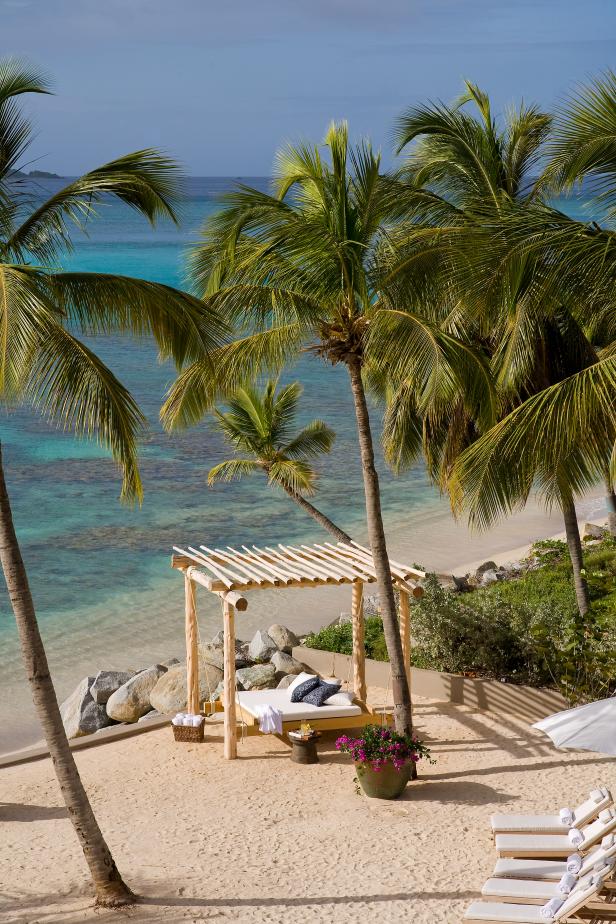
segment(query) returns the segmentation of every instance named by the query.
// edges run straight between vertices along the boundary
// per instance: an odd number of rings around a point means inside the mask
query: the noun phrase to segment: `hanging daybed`
[[[185,623],[187,666],[187,709],[194,714],[200,711],[197,617],[195,602],[195,584],[199,584],[222,599],[224,625],[223,704],[207,704],[207,710],[224,710],[224,754],[227,759],[236,759],[238,724],[243,734],[259,734],[258,707],[265,704],[280,708],[283,713],[283,731],[295,730],[306,718],[316,730],[362,726],[374,720],[374,712],[365,702],[366,695],[363,605],[363,585],[377,582],[374,562],[370,550],[356,543],[327,543],[296,546],[279,545],[274,547],[241,546],[241,550],[190,546],[186,549],[175,547],[171,566],[183,572],[185,581]],[[305,707],[303,703],[292,704],[285,690],[267,690],[247,693],[236,691],[235,664],[235,610],[242,612],[247,609],[246,591],[277,588],[311,588],[333,584],[350,584],[352,591],[352,661],[354,702],[346,706]],[[420,582],[425,576],[424,572],[390,559],[392,577],[400,595],[400,632],[410,686],[410,596],[420,597],[423,592]]]

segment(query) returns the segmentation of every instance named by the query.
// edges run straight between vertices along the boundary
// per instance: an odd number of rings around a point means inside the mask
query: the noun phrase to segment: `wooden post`
[[[196,602],[195,603],[196,588],[188,573],[185,573],[185,627],[187,678],[187,708],[189,713],[198,714],[200,710],[199,703],[199,671]]]
[[[229,760],[237,758],[236,690],[235,667],[235,643],[234,606],[225,599],[224,604],[224,675],[223,679],[224,685],[224,757]]]
[[[400,631],[405,667],[409,689],[411,691],[411,670],[410,666],[411,646],[410,606],[410,599],[407,591],[400,589],[399,593],[400,597]]]
[[[365,663],[365,646],[363,604],[363,584],[355,581],[352,585],[352,623],[353,645],[352,653],[353,675],[353,687],[355,695],[364,703],[366,696]]]

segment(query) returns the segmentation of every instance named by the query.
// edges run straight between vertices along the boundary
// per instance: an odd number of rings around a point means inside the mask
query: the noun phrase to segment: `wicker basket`
[[[204,741],[204,722],[201,722],[199,726],[184,726],[172,725],[175,742],[185,742],[200,743]]]

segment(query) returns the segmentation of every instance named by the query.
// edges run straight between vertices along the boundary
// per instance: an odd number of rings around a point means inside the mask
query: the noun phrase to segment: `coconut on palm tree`
[[[91,273],[65,273],[55,269],[70,242],[70,227],[94,216],[98,201],[113,194],[153,222],[162,215],[174,219],[172,201],[177,192],[177,172],[173,163],[153,150],[142,150],[104,165],[71,182],[44,202],[15,172],[30,139],[30,125],[21,113],[17,99],[24,94],[49,92],[46,80],[36,71],[11,59],[0,61],[0,396],[5,405],[25,404],[40,412],[51,422],[80,436],[95,438],[110,450],[123,475],[122,496],[127,499],[142,497],[137,460],[137,441],[146,423],[131,395],[79,336],[123,331],[155,337],[161,356],[173,358],[178,364],[202,356],[220,343],[225,328],[200,301],[168,287],[126,277]],[[88,865],[99,905],[127,904],[135,899],[120,874],[96,820],[67,741],[15,530],[0,454],[0,558],[16,622],[25,668],[35,705],[66,806]]]
[[[380,158],[366,142],[351,147],[346,124],[331,125],[322,148],[308,143],[287,147],[277,155],[272,195],[242,185],[223,198],[222,208],[205,223],[202,240],[192,255],[192,277],[195,288],[236,330],[236,340],[222,348],[211,362],[196,361],[181,374],[171,389],[161,416],[168,429],[197,423],[221,394],[229,394],[266,370],[276,373],[306,349],[327,363],[344,365],[353,397],[362,468],[369,540],[379,583],[384,631],[391,667],[396,729],[406,734],[412,726],[411,706],[386,543],[373,438],[366,394],[367,374],[382,375],[386,369],[411,368],[419,384],[442,375],[480,377],[467,351],[454,339],[426,322],[419,313],[397,311],[405,292],[396,289],[396,227],[400,222],[399,203],[380,167]]]
[[[339,541],[350,543],[352,538],[305,498],[315,493],[317,477],[314,460],[331,450],[335,437],[335,432],[320,420],[313,420],[299,431],[295,429],[298,402],[303,390],[298,381],[277,390],[277,382],[269,381],[262,390],[252,386],[241,388],[227,400],[227,410],[213,409],[218,427],[235,453],[235,457],[215,465],[208,474],[208,484],[212,485],[218,481],[230,481],[256,473],[264,474],[269,485],[279,487],[303,510]]]

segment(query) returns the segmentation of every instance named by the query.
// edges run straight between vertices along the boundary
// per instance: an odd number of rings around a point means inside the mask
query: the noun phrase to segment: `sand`
[[[496,717],[461,706],[418,699],[415,716],[423,737],[431,741],[437,764],[421,766],[421,781],[411,784],[401,800],[383,803],[354,794],[352,765],[334,750],[333,737],[320,741],[320,765],[302,767],[291,762],[287,746],[272,736],[247,739],[240,746],[241,760],[224,762],[220,739],[200,745],[175,744],[168,728],[75,754],[78,765],[102,827],[126,879],[146,900],[129,914],[93,912],[84,861],[62,803],[49,760],[0,771],[0,923],[5,924],[75,924],[79,922],[223,922],[283,924],[293,921],[345,924],[374,920],[435,924],[456,922],[490,873],[495,859],[488,819],[493,810],[553,810],[576,803],[599,782],[615,788],[614,760],[590,753],[558,751],[545,737],[518,720]],[[383,703],[384,691],[371,691],[372,702]]]

